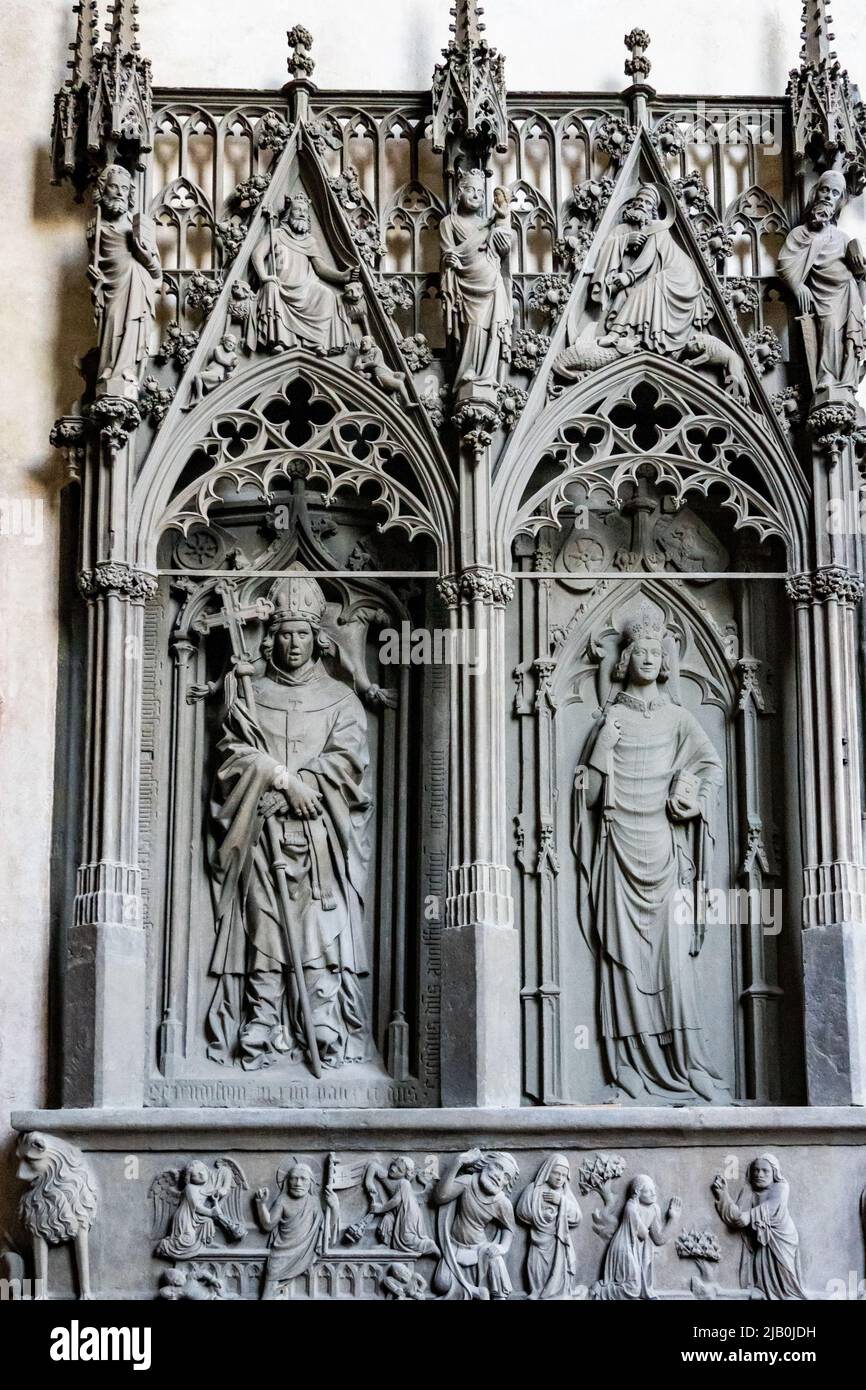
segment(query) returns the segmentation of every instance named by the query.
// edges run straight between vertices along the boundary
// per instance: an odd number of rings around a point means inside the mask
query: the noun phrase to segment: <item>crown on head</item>
[[[655,640],[662,640],[665,636],[667,631],[664,622],[648,604],[644,603],[636,615],[626,620],[623,626],[622,633],[624,642],[628,644],[642,639]]]
[[[296,620],[306,621],[316,630],[320,627],[327,603],[324,593],[318,583],[297,563],[291,567],[287,576],[278,580],[271,589],[269,596],[273,611],[270,622],[272,628],[285,621]]]
[[[458,174],[457,183],[460,186],[471,184],[477,184],[483,188],[486,186],[486,182],[487,176],[484,170],[477,168],[462,168]]]

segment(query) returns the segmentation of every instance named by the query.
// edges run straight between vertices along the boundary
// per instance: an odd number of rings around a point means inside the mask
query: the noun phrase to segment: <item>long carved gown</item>
[[[779,254],[779,274],[794,290],[806,283],[812,294],[820,342],[816,386],[838,383],[857,387],[859,380],[859,362],[866,348],[866,321],[860,288],[844,260],[848,245],[848,236],[836,226],[828,226],[818,231],[802,226],[792,229]]]
[[[618,1227],[611,1240],[605,1256],[602,1280],[593,1285],[589,1298],[595,1301],[639,1301],[653,1298],[653,1266],[656,1242],[653,1238],[654,1231],[657,1236],[661,1228],[661,1217],[657,1204],[643,1205],[635,1195],[626,1201]]]
[[[216,939],[209,972],[218,979],[208,1021],[210,1056],[222,1061],[232,1055],[239,1036],[243,1061],[254,1061],[282,1021],[281,1004],[288,952],[271,869],[271,853],[259,806],[280,765],[313,781],[322,798],[322,815],[304,822],[287,814],[279,820],[283,860],[288,874],[292,936],[302,960],[320,1053],[326,1066],[370,1056],[369,1032],[359,978],[368,972],[363,927],[365,881],[369,851],[367,832],[372,805],[364,787],[368,754],[366,713],[354,693],[315,662],[294,678],[271,668],[253,683],[256,719],[239,693],[230,702],[219,748],[221,756],[213,814],[220,841],[213,857],[219,892]],[[292,1031],[298,1039],[302,1028],[295,1006],[290,1008]]]
[[[452,213],[443,219],[440,228],[442,252],[454,252],[460,259],[459,269],[442,271],[442,288],[447,330],[450,336],[460,336],[461,356],[456,375],[457,386],[468,379],[495,385],[499,360],[510,360],[511,332],[513,309],[510,293],[503,276],[503,259],[510,251],[511,239],[509,232],[494,227],[487,221]]]
[[[695,1081],[702,1097],[725,1086],[706,1055],[692,952],[696,948],[694,920],[684,921],[693,902],[698,863],[706,870],[711,837],[710,814],[723,776],[720,760],[706,735],[690,713],[662,694],[649,702],[621,692],[610,715],[621,724],[621,740],[605,755],[594,733],[585,764],[601,773],[602,787],[596,808],[587,808],[585,792],[577,792],[576,834],[581,928],[598,958],[600,1028],[610,1078],[632,1094],[637,1081],[654,1096],[695,1098]],[[701,811],[695,822],[674,823],[665,809],[674,776],[689,773],[699,781]]]
[[[283,227],[277,227],[273,234],[275,252],[277,259],[277,283],[264,283],[259,293],[255,315],[250,316],[248,327],[248,345],[290,349],[299,345],[308,346],[328,354],[340,352],[352,342],[351,325],[344,306],[331,287],[322,281],[316,273],[312,261],[321,255],[321,249],[312,234],[296,234]],[[265,240],[269,251],[270,237]]]
[[[148,244],[140,251],[134,248],[132,232],[126,220],[119,228],[104,220],[99,233],[99,271],[103,278],[100,332],[100,349],[97,376],[100,381],[123,377],[137,379],[149,350],[149,339],[154,319],[157,284],[159,277],[155,238],[150,219],[139,219],[142,234],[148,238]]]
[[[519,1221],[530,1228],[530,1245],[527,1257],[527,1275],[532,1298],[542,1300],[563,1300],[572,1296],[575,1288],[577,1263],[571,1232],[581,1221],[580,1207],[569,1185],[553,1190],[550,1186],[550,1175],[557,1165],[568,1166],[564,1155],[555,1154],[546,1161],[533,1183],[524,1190],[517,1203],[516,1214]]]
[[[763,1192],[754,1192],[748,1189],[739,1194],[737,1204],[725,1195],[717,1201],[719,1213],[727,1225],[741,1230],[743,1245],[740,1266],[740,1284],[742,1288],[757,1288],[770,1301],[788,1301],[805,1300],[808,1296],[802,1286],[799,1255],[799,1235],[788,1209],[789,1184],[786,1179],[780,1178]]]
[[[680,351],[709,318],[709,312],[702,290],[701,280],[693,263],[674,241],[663,222],[651,222],[642,228],[628,227],[614,233],[600,249],[592,282],[593,297],[607,304],[606,325],[608,329],[629,330],[637,336],[643,348],[664,353]],[[633,285],[610,296],[605,283],[608,273],[627,269],[634,277]],[[647,235],[643,248],[633,257],[627,249],[628,240],[637,230]]]
[[[269,1250],[265,1273],[264,1298],[278,1297],[280,1285],[305,1272],[311,1265],[316,1255],[325,1220],[319,1197],[315,1192],[307,1192],[303,1197],[292,1198],[282,1194],[278,1198],[279,1214],[268,1240]]]

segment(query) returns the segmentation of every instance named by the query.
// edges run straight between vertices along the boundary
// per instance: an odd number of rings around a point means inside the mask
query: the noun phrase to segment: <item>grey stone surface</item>
[[[858,494],[861,257],[835,230],[826,270],[839,291],[790,266],[841,161],[855,188],[863,133],[846,78],[837,91],[850,126],[838,146],[793,135],[806,180],[795,183],[788,151],[766,157],[746,194],[722,157],[702,173],[693,163],[699,133],[648,86],[647,33],[627,35],[629,88],[577,119],[580,95],[530,98],[552,139],[535,150],[534,117],[522,118],[511,168],[503,58],[483,40],[475,3],[457,3],[453,39],[433,77],[433,142],[442,170],[411,160],[401,181],[385,156],[399,153],[389,94],[342,94],[368,111],[362,135],[316,89],[309,31],[290,30],[289,87],[251,114],[245,178],[223,168],[161,180],[148,67],[136,40],[135,4],[120,2],[102,50],[82,9],[70,78],[56,102],[54,172],[97,203],[91,250],[99,342],[82,366],[83,396],[52,432],[79,492],[80,659],[87,673],[80,755],[85,770],[76,893],[58,945],[64,1104],[87,1107],[16,1116],[26,1151],[41,1133],[54,1168],[30,1172],[20,1215],[43,1279],[46,1233],[39,1204],[67,1169],[92,1173],[101,1209],[75,1212],[54,1243],[75,1244],[80,1293],[135,1298],[565,1299],[857,1297],[864,1082],[862,753],[856,701],[864,560],[857,530],[829,524]],[[822,5],[807,23],[802,72],[822,64],[826,25]],[[815,396],[802,426],[786,406],[810,362]],[[431,95],[405,104],[406,142],[423,136]],[[163,136],[183,119],[184,93],[161,93]],[[792,327],[812,303],[817,319],[814,362]],[[201,97],[214,131],[237,118],[214,91]],[[93,79],[112,66],[115,102]],[[765,238],[788,239],[777,263]],[[798,299],[777,298],[779,273]]]
[[[663,1196],[662,1219],[676,1193],[675,1224],[653,1258],[653,1290],[657,1298],[749,1298],[750,1284],[741,1284],[742,1229],[729,1230],[716,1211],[715,1178],[721,1173],[739,1210],[750,1209],[749,1166],[757,1154],[775,1153],[787,1186],[786,1202],[796,1231],[803,1288],[810,1299],[854,1299],[864,1291],[862,1237],[855,1215],[864,1180],[865,1119],[856,1108],[712,1107],[695,1109],[594,1107],[503,1110],[458,1109],[351,1112],[185,1111],[27,1111],[13,1117],[19,1129],[48,1128],[80,1149],[99,1187],[101,1207],[90,1237],[94,1297],[154,1298],[170,1273],[169,1288],[203,1277],[220,1282],[220,1297],[256,1299],[265,1291],[269,1255],[275,1278],[285,1272],[283,1298],[393,1297],[386,1286],[394,1264],[407,1264],[433,1297],[454,1296],[448,1231],[467,1183],[489,1219],[489,1235],[502,1252],[484,1271],[484,1288],[500,1290],[506,1277],[514,1299],[535,1295],[544,1249],[532,1241],[535,1186],[558,1156],[568,1164],[570,1191],[583,1216],[578,1224],[570,1202],[564,1220],[574,1257],[573,1276],[562,1295],[583,1299],[628,1261],[609,1254],[614,1233],[629,1221],[629,1191],[645,1176]],[[292,1202],[314,1195],[306,1236],[302,1216],[287,1208],[282,1245],[270,1244],[257,1216],[265,1202],[269,1219],[297,1164],[304,1166]],[[192,1163],[198,1189],[211,1192],[211,1217],[176,1217]],[[401,1221],[378,1230],[382,1174],[395,1173],[390,1182]],[[166,1222],[181,1242],[157,1252]],[[490,1190],[470,1182],[490,1160]],[[781,1223],[776,1192],[766,1219]],[[817,1163],[823,1180],[817,1188],[812,1177]],[[72,1293],[71,1280],[56,1289]]]

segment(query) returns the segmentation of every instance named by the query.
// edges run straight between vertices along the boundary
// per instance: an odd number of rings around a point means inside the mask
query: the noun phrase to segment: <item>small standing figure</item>
[[[364,1178],[372,1216],[379,1218],[377,1237],[380,1242],[396,1251],[418,1256],[439,1254],[438,1246],[427,1235],[422,1211],[413,1187],[416,1176],[416,1168],[413,1158],[399,1155],[391,1161],[386,1171],[378,1164],[370,1164]]]
[[[791,229],[779,254],[779,275],[794,293],[804,328],[804,333],[815,389],[839,384],[856,390],[862,374],[861,365],[866,349],[866,322],[860,285],[866,273],[866,262],[859,244],[838,228],[837,219],[845,198],[846,186],[843,174],[831,170],[820,177],[806,207],[804,224]]]
[[[438,1208],[436,1229],[442,1256],[433,1277],[432,1286],[435,1293],[449,1300],[506,1300],[513,1289],[504,1258],[512,1245],[515,1227],[514,1208],[508,1195],[519,1173],[515,1160],[510,1154],[473,1149],[458,1156],[441,1177],[433,1194]]]
[[[533,1183],[524,1190],[517,1203],[516,1212],[518,1221],[529,1227],[530,1241],[526,1270],[532,1300],[565,1300],[574,1296],[576,1285],[576,1257],[571,1233],[580,1223],[582,1214],[576,1198],[570,1187],[570,1163],[565,1155],[558,1153],[548,1158],[540,1169]]]
[[[259,1188],[255,1197],[255,1211],[260,1226],[269,1236],[269,1249],[261,1298],[267,1302],[279,1299],[289,1282],[309,1269],[326,1240],[328,1231],[338,1223],[339,1215],[336,1196],[326,1189],[325,1196],[328,1219],[319,1194],[318,1185],[310,1167],[302,1163],[293,1163],[277,1171],[279,1193],[272,1207],[268,1206],[269,1192],[267,1188]]]
[[[354,363],[354,370],[364,375],[374,382],[389,395],[398,394],[406,406],[411,408],[419,403],[412,400],[407,385],[405,373],[392,370],[385,362],[383,352],[370,335],[364,335],[359,342]]]
[[[189,400],[185,410],[190,410],[199,403],[205,394],[225,382],[238,366],[238,340],[235,334],[227,332],[222,337],[213,352],[207,367],[195,375],[191,381]]]
[[[602,1280],[595,1283],[589,1294],[593,1301],[631,1301],[654,1300],[653,1271],[655,1248],[666,1244],[671,1237],[682,1209],[681,1199],[675,1196],[671,1198],[663,1219],[658,1203],[655,1185],[650,1177],[638,1174],[630,1183],[626,1201],[617,1227],[605,1255]]]
[[[513,308],[507,273],[512,241],[508,196],[504,189],[495,190],[493,216],[485,216],[485,175],[482,169],[463,170],[457,180],[455,206],[440,224],[442,291],[448,335],[460,340],[461,350],[454,389],[472,383],[490,386],[497,385],[500,362],[510,361]]]
[[[218,1228],[234,1241],[241,1240],[248,1230],[241,1216],[241,1194],[249,1190],[243,1172],[232,1159],[219,1158],[211,1171],[201,1160],[194,1160],[181,1172],[173,1168],[159,1175],[152,1183],[149,1194],[154,1208],[154,1236],[162,1236],[155,1249],[156,1255],[166,1259],[183,1260],[194,1259],[213,1246]]]
[[[74,1246],[80,1300],[91,1300],[89,1268],[88,1235],[96,1215],[97,1198],[91,1176],[80,1151],[66,1142],[40,1132],[30,1132],[21,1136],[17,1143],[18,1178],[30,1184],[19,1203],[19,1217],[33,1244],[36,1287],[35,1300],[46,1300],[48,1296],[48,1247],[73,1242]]]
[[[93,191],[98,214],[94,227],[92,257],[89,275],[99,337],[99,357],[97,371],[97,393],[136,398],[155,318],[156,287],[163,277],[152,219],[135,213],[135,186],[133,177],[125,167],[112,163],[100,174]]]
[[[788,1209],[789,1185],[781,1172],[779,1161],[773,1154],[765,1153],[753,1159],[747,1171],[748,1189],[743,1189],[735,1202],[730,1197],[725,1178],[718,1173],[711,1184],[718,1214],[730,1229],[740,1231],[743,1241],[740,1269],[740,1286],[745,1289],[757,1289],[770,1301],[806,1300],[809,1295],[803,1290],[800,1267],[798,1231]]]

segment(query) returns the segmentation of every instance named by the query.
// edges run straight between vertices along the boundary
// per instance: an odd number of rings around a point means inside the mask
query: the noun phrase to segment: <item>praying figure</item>
[[[831,170],[820,176],[806,207],[804,223],[790,231],[779,254],[778,268],[780,277],[794,293],[802,321],[814,389],[838,384],[856,389],[862,376],[861,366],[866,350],[866,322],[861,285],[866,275],[866,263],[859,243],[845,235],[836,222],[845,199],[846,183],[843,174]]]
[[[602,1277],[590,1290],[590,1299],[594,1301],[638,1301],[655,1299],[653,1266],[656,1248],[666,1244],[672,1235],[682,1209],[681,1199],[675,1196],[671,1198],[663,1218],[659,1207],[655,1185],[649,1176],[642,1174],[635,1177],[629,1185],[627,1197],[619,1222],[606,1251]]]
[[[440,223],[442,290],[448,336],[459,340],[461,351],[455,381],[455,391],[465,384],[497,385],[500,362],[510,362],[513,313],[508,267],[512,238],[507,192],[496,189],[493,214],[489,218],[485,212],[485,174],[481,169],[462,170],[457,179],[455,207]]]
[[[597,958],[600,1031],[609,1080],[634,1099],[645,1093],[667,1101],[699,1098],[711,1102],[729,1099],[725,1085],[707,1055],[698,997],[696,959],[703,943],[702,907],[713,839],[713,810],[724,775],[719,756],[694,716],[671,699],[664,689],[676,654],[673,642],[648,605],[623,630],[624,645],[612,678],[624,684],[591,736],[576,774],[575,848],[579,879],[578,915],[582,931]]]
[[[718,1173],[711,1186],[719,1216],[730,1229],[741,1232],[743,1244],[740,1266],[740,1286],[744,1289],[759,1290],[765,1299],[773,1301],[795,1301],[809,1298],[803,1288],[800,1268],[798,1231],[788,1210],[789,1184],[782,1174],[778,1158],[768,1152],[753,1159],[747,1171],[748,1188],[740,1192],[736,1202],[731,1199],[725,1178]]]
[[[321,355],[338,355],[351,345],[353,338],[349,313],[331,286],[346,287],[360,276],[357,269],[342,271],[330,267],[323,257],[321,246],[311,231],[310,201],[303,193],[289,197],[285,215],[279,220],[272,216],[269,230],[260,238],[250,260],[261,285],[254,311],[248,317],[248,345],[252,351],[258,346],[273,351],[283,351],[299,346],[309,348]]]
[[[437,1206],[437,1236],[441,1257],[433,1276],[432,1286],[434,1293],[448,1300],[506,1300],[513,1289],[504,1258],[512,1245],[515,1226],[514,1209],[508,1194],[518,1175],[518,1166],[510,1154],[473,1149],[462,1154],[446,1168],[435,1188],[433,1198]]]
[[[95,183],[94,198],[98,211],[93,233],[92,259],[89,274],[99,336],[99,350],[96,393],[136,398],[155,319],[156,289],[163,277],[152,219],[135,213],[136,190],[132,174],[120,164],[110,164],[102,171]]]
[[[517,1203],[516,1214],[518,1220],[529,1228],[529,1247],[526,1270],[532,1300],[565,1300],[574,1296],[577,1283],[577,1262],[571,1234],[581,1221],[581,1211],[570,1185],[571,1170],[567,1156],[557,1152],[545,1161],[532,1184],[523,1191]]]

